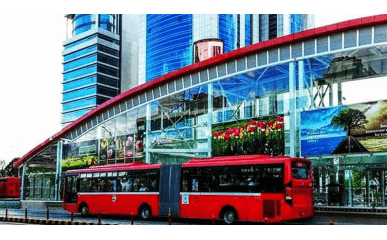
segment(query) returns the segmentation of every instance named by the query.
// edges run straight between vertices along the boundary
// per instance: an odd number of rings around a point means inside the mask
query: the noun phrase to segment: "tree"
[[[5,170],[4,170],[6,166],[6,164],[5,160],[0,160],[0,177],[4,177],[5,175]]]
[[[5,160],[0,160],[0,177],[12,177],[10,176],[17,177],[18,175],[18,169],[13,168],[13,163],[17,161],[20,158],[15,158],[7,164],[6,165]]]
[[[348,108],[341,110],[339,114],[332,118],[331,124],[332,124],[339,127],[343,127],[346,132],[347,130],[347,135],[350,136],[350,131],[351,129],[360,128],[364,128],[363,124],[368,123],[368,120],[366,120],[366,116],[359,110]]]

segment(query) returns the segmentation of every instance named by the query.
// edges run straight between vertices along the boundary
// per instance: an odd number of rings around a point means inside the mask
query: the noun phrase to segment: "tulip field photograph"
[[[283,116],[253,119],[238,121],[225,124],[215,125],[213,126],[212,139],[212,153],[214,157],[219,156],[241,155],[258,154],[265,154],[273,156],[284,155],[284,125]]]

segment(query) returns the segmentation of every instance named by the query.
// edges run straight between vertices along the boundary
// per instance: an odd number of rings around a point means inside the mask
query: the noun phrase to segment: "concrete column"
[[[27,163],[24,163],[22,166],[21,181],[21,194],[20,198],[21,200],[25,200],[25,195],[24,197],[25,191],[25,187],[26,173]]]
[[[289,65],[289,113],[290,113],[289,117],[290,119],[289,123],[290,129],[289,127],[290,137],[290,156],[292,157],[296,157],[296,125],[297,121],[296,100],[296,71],[295,62],[290,62]]]
[[[56,170],[55,189],[55,201],[60,201],[62,197],[60,193],[61,188],[61,184],[62,162],[62,150],[63,152],[62,144],[63,146],[62,141],[58,141],[57,146],[57,153]]]
[[[331,84],[329,87],[329,107],[332,107],[333,105],[333,88]]]
[[[245,119],[245,106],[246,106],[245,102],[242,102],[239,108],[239,113],[240,111],[239,118],[240,119]]]
[[[297,115],[297,119],[296,132],[298,136],[298,141],[297,143],[299,147],[299,155],[303,155],[300,148],[301,144],[301,128],[300,130],[301,122],[301,111],[306,108],[309,104],[309,101],[307,101],[307,91],[305,88],[305,77],[304,62],[305,61],[302,60],[298,61],[298,81],[299,85],[298,98],[299,103],[298,108],[297,107],[297,100],[296,103]]]
[[[343,101],[342,97],[343,99],[342,94],[342,84],[340,80],[338,80],[337,87],[337,93],[338,101],[338,105],[342,105],[342,99]]]
[[[99,14],[95,14],[95,22],[96,26],[95,24],[96,28],[99,28]]]
[[[149,137],[151,130],[151,107],[149,103],[146,106],[146,140],[145,157],[145,161],[146,163],[150,163],[150,135]]]
[[[208,155],[206,156],[211,157],[212,155],[212,135],[212,131],[213,113],[213,83],[209,83],[208,86],[208,121],[207,119],[208,124],[207,128],[208,134],[208,145],[207,150],[208,148]]]
[[[386,204],[384,197],[385,198],[384,194],[385,192],[385,170],[381,170],[381,179],[380,183],[381,187],[381,203],[383,207],[387,205]]]

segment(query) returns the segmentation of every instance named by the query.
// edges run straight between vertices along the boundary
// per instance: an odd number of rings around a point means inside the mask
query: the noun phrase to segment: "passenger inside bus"
[[[132,181],[131,179],[123,178],[122,182],[121,180],[122,191],[125,192],[129,192],[131,189],[132,185]]]
[[[141,187],[139,191],[144,192],[150,191],[149,190],[142,182],[140,185]]]
[[[137,192],[139,189],[138,190],[139,186],[139,179],[138,178],[134,180],[133,187],[133,191]]]

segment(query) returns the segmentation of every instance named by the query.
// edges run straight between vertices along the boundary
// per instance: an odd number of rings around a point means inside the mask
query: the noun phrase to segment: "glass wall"
[[[377,77],[381,79],[387,75],[386,50],[385,46],[376,46],[326,55],[314,55],[327,48],[328,38],[322,38],[317,41],[317,45],[305,42],[304,54],[314,56],[308,59],[287,62],[275,65],[281,52],[268,50],[268,55],[259,53],[254,59],[260,68],[232,75],[236,71],[234,67],[245,69],[249,62],[242,62],[241,66],[232,61],[224,65],[229,75],[221,78],[208,78],[205,71],[160,86],[138,96],[134,96],[109,109],[90,123],[94,128],[87,132],[82,128],[76,131],[84,133],[72,143],[64,144],[62,163],[63,170],[99,165],[138,161],[153,163],[179,163],[188,161],[192,157],[213,157],[213,143],[219,136],[214,137],[214,129],[231,126],[235,128],[233,138],[242,137],[241,132],[256,133],[256,128],[260,128],[262,136],[280,138],[281,150],[263,152],[268,154],[289,156],[292,150],[295,156],[307,157],[313,160],[314,171],[315,205],[330,206],[334,205],[356,207],[386,206],[386,183],[387,159],[382,153],[338,154],[302,155],[305,125],[302,121],[302,114],[314,109],[324,111],[342,103],[342,93],[350,92],[359,96],[369,94],[360,89],[348,91],[348,86],[358,80],[366,81]],[[30,196],[44,196],[44,186],[50,186],[47,177],[36,178],[31,176],[26,185]],[[315,124],[320,131],[327,119],[323,117],[316,117],[309,123],[309,127]],[[264,127],[256,125],[264,116],[268,119]],[[297,55],[297,47],[292,47],[292,56]],[[269,147],[269,143],[265,142],[264,149],[277,149]],[[330,133],[321,132],[326,138]],[[29,186],[43,186],[38,189]],[[216,71],[223,68],[220,64]],[[241,154],[252,154],[248,151]],[[332,36],[331,41],[336,41]],[[211,75],[211,69],[207,72]],[[306,138],[312,141],[316,139]]]
[[[192,14],[146,14],[146,81],[149,81],[163,75],[188,65],[192,64],[193,60],[192,21]]]
[[[151,128],[149,134],[149,150],[154,153],[151,159],[151,163],[161,162],[165,162],[164,158],[171,159],[174,163],[181,156],[186,157],[179,160],[179,162],[185,161],[187,157],[201,156],[206,157],[208,150],[209,127],[208,114],[208,85],[202,85],[202,86],[190,89],[151,103],[150,105],[151,111]]]
[[[314,200],[316,206],[334,206],[357,207],[382,207],[386,206],[387,200],[387,192],[386,188],[387,180],[387,160],[385,156],[363,156],[365,157],[337,158],[327,158],[323,160],[316,160],[314,163]]]

